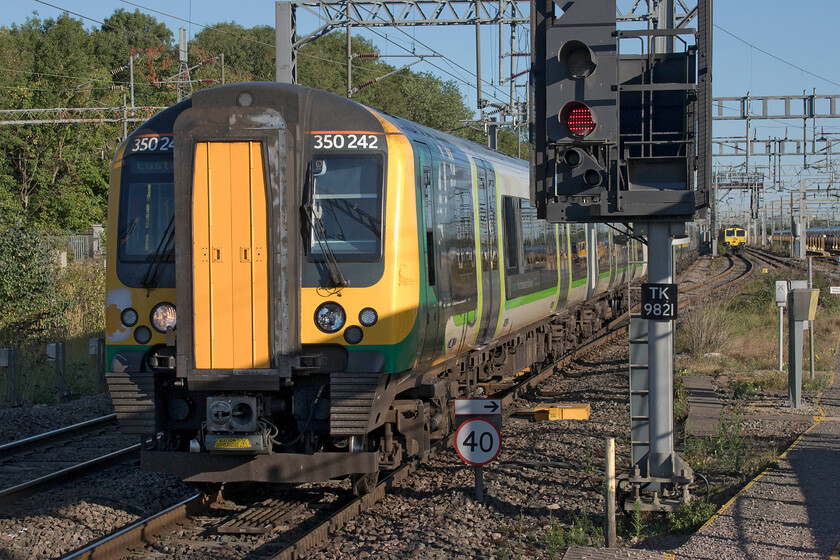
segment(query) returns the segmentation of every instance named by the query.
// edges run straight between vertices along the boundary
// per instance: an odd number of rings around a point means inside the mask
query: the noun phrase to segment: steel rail
[[[78,559],[101,560],[119,559],[125,556],[125,551],[133,547],[149,544],[157,540],[154,536],[171,526],[183,522],[187,519],[190,508],[197,505],[203,494],[197,494],[165,510],[117,531],[63,557],[62,560]]]
[[[746,269],[743,274],[719,286],[712,288],[709,292],[701,294],[697,294],[684,301],[679,302],[679,308],[693,304],[705,297],[709,296],[725,289],[731,288],[738,284],[747,280],[754,273],[755,267],[754,263],[740,255],[739,257],[746,265]]]
[[[734,261],[730,255],[725,255],[729,262],[729,267],[722,272],[699,283],[692,284],[683,288],[680,288],[679,292],[684,293],[688,292],[700,287],[707,285],[720,279],[724,277],[734,271],[735,265]]]
[[[781,266],[790,268],[798,266],[798,263],[787,260],[785,258],[777,256],[755,248],[749,247],[745,247],[746,251],[757,258],[776,266]]]
[[[11,451],[19,449],[35,443],[42,443],[73,432],[83,432],[98,425],[116,421],[116,413],[107,415],[39,434],[19,440],[0,445],[0,457]]]
[[[413,473],[424,459],[415,456],[407,463],[396,469],[376,485],[372,492],[353,499],[315,527],[271,557],[270,560],[292,560],[325,540],[334,532],[385,497],[386,491],[405,479]],[[568,364],[626,332],[627,325],[616,327],[599,337],[588,342],[534,374],[519,382],[513,387],[505,389],[492,396],[502,400],[503,405],[509,405],[517,398],[555,373],[556,368]],[[429,455],[433,456],[453,446],[454,432],[431,445]]]
[[[5,503],[19,499],[24,492],[39,487],[43,488],[58,481],[65,480],[73,476],[79,475],[96,467],[100,467],[124,459],[131,454],[138,454],[142,445],[138,443],[128,447],[66,468],[61,470],[18,485],[0,490],[0,502]]]

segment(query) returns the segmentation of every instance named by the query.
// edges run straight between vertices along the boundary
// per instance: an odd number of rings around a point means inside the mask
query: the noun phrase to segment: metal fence
[[[64,236],[50,236],[52,245],[59,251],[66,251],[68,255],[72,255],[75,261],[83,261],[89,259],[95,258],[104,252],[104,245],[102,237],[103,227],[99,225],[94,225],[91,229],[91,233],[85,234],[71,234]]]

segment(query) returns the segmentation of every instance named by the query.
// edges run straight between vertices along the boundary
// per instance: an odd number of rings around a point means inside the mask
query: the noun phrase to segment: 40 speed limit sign
[[[491,462],[496,458],[500,451],[501,445],[501,439],[499,431],[492,423],[486,420],[474,418],[463,422],[456,431],[455,442],[455,449],[460,458],[467,463],[474,466],[481,466]]]

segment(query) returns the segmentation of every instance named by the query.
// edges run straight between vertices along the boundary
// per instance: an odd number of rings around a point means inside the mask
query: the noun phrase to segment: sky
[[[840,0],[811,0],[796,2],[789,0],[717,0],[714,8],[713,96],[720,97],[799,95],[805,93],[840,94],[840,43],[837,23],[840,19]],[[200,31],[203,25],[233,21],[247,28],[257,25],[275,26],[275,1],[268,0],[6,0],[0,14],[0,27],[23,23],[36,12],[41,19],[56,17],[65,11],[84,22],[86,28],[99,27],[100,22],[121,8],[130,11],[139,9],[167,25],[177,39],[178,27],[186,28],[190,37]],[[354,29],[352,33],[370,38],[384,54],[437,53],[441,55],[413,65],[411,70],[429,72],[456,82],[468,104],[475,107],[475,29],[471,26],[378,29],[374,31]],[[498,28],[482,28],[482,79],[493,87],[485,86],[484,96],[492,101],[506,102],[510,86],[499,84]],[[757,138],[781,137],[802,123],[774,121],[755,121],[750,134]],[[744,135],[745,125],[740,121],[735,124],[715,123],[714,136]],[[316,29],[316,19],[298,11],[297,27],[300,36]],[[517,39],[517,53],[530,51],[528,35],[522,30]],[[397,67],[414,62],[414,58],[391,58],[386,61]],[[825,121],[825,131],[840,134],[840,122]],[[517,72],[527,68],[528,58],[517,58]],[[507,27],[504,38],[505,52],[509,52]],[[386,87],[387,79],[372,87]],[[519,87],[518,94],[524,97],[526,88]],[[630,0],[619,0],[621,6]]]

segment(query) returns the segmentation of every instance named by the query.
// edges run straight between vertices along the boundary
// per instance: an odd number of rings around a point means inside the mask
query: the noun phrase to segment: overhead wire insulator
[[[375,79],[364,83],[360,85],[355,88],[355,91],[358,91],[374,84],[379,80]]]
[[[353,55],[353,57],[358,58],[380,58],[381,55],[377,53],[361,53]]]

